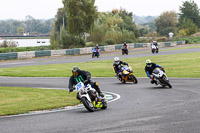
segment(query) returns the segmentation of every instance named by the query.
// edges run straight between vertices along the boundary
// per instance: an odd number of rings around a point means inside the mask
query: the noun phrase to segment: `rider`
[[[96,44],[97,55],[98,54],[99,56],[100,49],[98,44]]]
[[[152,85],[154,83],[157,85],[156,79],[155,81],[154,78],[152,74],[153,70],[158,67],[158,68],[162,68],[160,69],[164,71],[164,68],[161,66],[152,62],[149,58],[148,60],[147,58],[146,63],[145,71],[147,75],[151,80]]]
[[[123,44],[123,48],[126,49],[129,47],[127,45],[125,41]]]
[[[101,92],[97,82],[95,82],[91,81],[91,76],[90,72],[82,70],[80,70],[80,68],[76,66],[74,66],[72,70],[72,74],[74,74],[70,77],[69,82],[69,91],[71,92],[75,89],[72,87],[81,81],[86,85],[86,84],[90,84],[98,93],[101,97],[104,97],[103,93]],[[77,99],[81,100],[80,99],[80,98],[77,92]]]
[[[124,62],[123,61],[118,58],[120,57],[116,57],[114,58],[113,67],[117,76],[119,76],[121,79],[122,73],[123,72],[119,72],[121,69],[121,64],[126,65],[128,65],[128,63]]]

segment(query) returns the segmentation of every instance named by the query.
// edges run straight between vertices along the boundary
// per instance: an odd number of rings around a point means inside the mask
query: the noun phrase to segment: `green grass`
[[[76,98],[76,93],[74,92],[69,94],[68,91],[62,90],[53,90],[45,89],[31,88],[11,87],[0,87],[0,116],[11,115],[13,115],[27,113],[30,111],[40,110],[44,110],[56,108],[60,108],[61,107],[75,105],[79,103],[78,99],[77,101]]]
[[[113,77],[114,75],[112,66],[113,62],[113,60],[107,60],[105,61],[97,61],[81,63],[74,63],[58,64],[48,65],[34,66],[20,67],[4,68],[0,68],[0,76],[26,77],[67,77],[71,76],[71,69],[75,66],[79,66],[82,70],[86,70],[92,73],[92,77]],[[196,52],[192,53],[187,53],[179,54],[167,55],[151,56],[147,57],[133,58],[123,59],[124,61],[129,63],[133,68],[136,77],[146,77],[146,75],[144,71],[145,61],[146,59],[150,59],[154,62],[164,67],[168,76],[171,77],[185,77],[196,78],[200,78],[200,52]]]

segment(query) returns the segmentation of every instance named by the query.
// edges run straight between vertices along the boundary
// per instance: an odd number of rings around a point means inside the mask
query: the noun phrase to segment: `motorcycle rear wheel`
[[[95,108],[94,107],[93,103],[89,101],[88,101],[86,97],[82,97],[81,100],[81,101],[85,107],[89,112],[93,112]],[[91,105],[93,106],[90,106]]]

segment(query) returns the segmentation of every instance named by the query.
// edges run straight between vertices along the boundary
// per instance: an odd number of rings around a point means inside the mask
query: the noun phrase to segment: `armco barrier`
[[[85,54],[92,53],[92,47],[87,47],[89,48],[80,48],[80,54]]]
[[[136,48],[140,48],[144,47],[144,44],[142,43],[135,43],[134,46]]]
[[[65,55],[66,54],[66,50],[51,50],[51,56],[58,56]]]
[[[18,52],[18,59],[31,58],[35,57],[35,51],[29,51],[25,52]]]
[[[13,59],[17,59],[18,58],[18,54],[16,53],[2,53],[4,54],[0,54],[0,60],[4,60]]]
[[[67,49],[57,50],[39,51],[31,51],[15,53],[0,53],[0,60],[17,59],[21,59],[37,57],[50,56],[56,56],[67,55],[84,54],[92,53],[92,47],[86,47],[88,48],[83,48]],[[121,49],[123,44],[119,44],[115,45],[101,46],[99,47],[101,51],[112,51]],[[185,41],[179,41],[175,42],[159,42],[159,47],[168,47],[185,44]],[[130,43],[132,44],[127,44],[128,46],[128,48],[135,48],[150,47],[151,45],[151,43]]]
[[[176,44],[179,45],[185,44],[185,41],[177,41]]]
[[[111,45],[107,46],[104,46],[104,50],[107,51],[115,51],[115,45]]]
[[[171,46],[171,42],[164,42],[164,47],[170,47]]]
[[[100,46],[99,49],[100,47],[100,51],[105,51],[104,48],[104,46]]]
[[[123,44],[117,44],[119,45],[115,45],[115,50],[120,49],[122,48]]]
[[[66,51],[66,55],[69,55],[80,54],[80,49],[78,48],[74,48],[76,49],[67,49]]]
[[[49,56],[51,56],[51,51],[35,51],[35,57]]]

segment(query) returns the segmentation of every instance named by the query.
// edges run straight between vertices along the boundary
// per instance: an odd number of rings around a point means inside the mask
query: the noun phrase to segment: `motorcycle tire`
[[[94,106],[92,102],[88,101],[86,97],[82,97],[81,100],[81,101],[85,107],[89,112],[93,112],[95,108],[94,107]],[[89,106],[92,105],[93,107]]]
[[[132,74],[131,77],[133,81],[134,84],[137,84],[138,82],[136,77]]]
[[[103,103],[103,107],[100,109],[106,109],[107,107],[107,102],[105,101],[101,102]]]
[[[152,51],[153,55],[155,51],[153,49]]]
[[[126,83],[126,82],[123,78],[121,81],[122,83]]]
[[[170,88],[172,88],[172,85],[168,82],[170,81],[165,80],[167,79],[162,79],[162,82]]]

